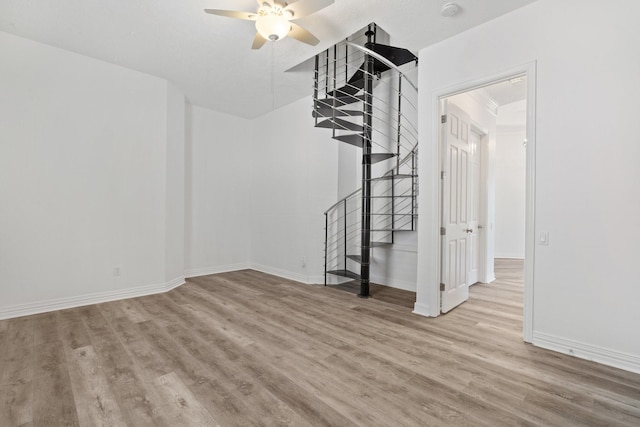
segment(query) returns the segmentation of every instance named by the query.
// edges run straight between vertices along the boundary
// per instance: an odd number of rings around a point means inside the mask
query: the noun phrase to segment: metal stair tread
[[[375,52],[384,57],[394,64],[400,66],[413,61],[417,61],[418,58],[410,51],[407,49],[398,47],[375,43],[366,43],[365,47]]]
[[[411,195],[381,195],[377,196],[370,196],[370,198],[414,198],[417,196]]]
[[[313,117],[321,118],[344,117],[349,117],[362,116],[364,113],[360,110],[342,110],[338,108],[329,107],[325,106],[314,109],[312,113]]]
[[[352,260],[358,263],[361,263],[361,255],[347,255],[347,258]]]
[[[337,135],[332,138],[361,148],[362,148],[364,139],[364,135],[360,134],[350,134],[348,135]]]
[[[366,154],[363,156],[370,156],[370,159],[372,164],[380,162],[397,156],[396,155],[395,153],[372,153],[370,154]]]
[[[378,247],[382,247],[389,246],[393,244],[392,242],[371,242],[371,247],[373,248]]]
[[[343,119],[337,118],[329,118],[317,123],[315,127],[330,128],[336,128],[336,130],[348,130],[353,131],[362,132],[363,128],[361,125]]]
[[[374,181],[385,180],[398,179],[417,178],[417,175],[405,174],[395,174],[393,175],[385,175],[378,177],[372,178],[369,180]]]
[[[412,229],[409,228],[405,229],[371,229],[368,231],[375,232],[389,232],[408,231],[415,231]]]
[[[417,218],[418,214],[406,213],[405,213],[371,213],[372,216],[416,216]]]
[[[327,271],[328,274],[331,274],[340,276],[354,279],[358,280],[362,277],[360,275],[351,271],[342,269],[343,270],[335,270]]]
[[[334,106],[334,99],[335,101],[335,106],[339,107],[339,106],[351,104],[356,102],[365,101],[365,95],[346,95],[344,96],[332,97],[330,96],[326,98],[318,99],[318,103],[325,106],[332,107]]]

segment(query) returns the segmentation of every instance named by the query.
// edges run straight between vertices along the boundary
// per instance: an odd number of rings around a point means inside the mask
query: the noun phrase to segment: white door
[[[469,291],[472,249],[471,242],[472,227],[471,167],[470,121],[468,116],[455,105],[443,100],[443,114],[445,119],[441,125],[442,157],[442,214],[441,222],[443,229],[441,252],[441,310],[444,314],[468,299]]]

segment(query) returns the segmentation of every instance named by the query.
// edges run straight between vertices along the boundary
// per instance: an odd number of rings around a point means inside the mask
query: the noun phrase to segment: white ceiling
[[[163,78],[171,82],[181,90],[192,104],[243,117],[252,118],[311,94],[311,74],[307,71],[284,72],[360,29],[370,22],[375,22],[391,35],[394,44],[415,51],[530,3],[536,0],[457,0],[462,12],[452,18],[442,18],[439,13],[443,0],[335,0],[334,4],[297,22],[317,36],[322,42],[315,48],[287,38],[275,43],[268,43],[259,51],[249,49],[255,33],[254,23],[205,14],[202,9],[208,8],[253,11],[258,7],[255,0],[0,0],[0,30]]]

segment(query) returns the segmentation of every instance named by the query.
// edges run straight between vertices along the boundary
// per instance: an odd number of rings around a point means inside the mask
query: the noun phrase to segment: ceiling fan
[[[320,43],[318,39],[308,31],[292,21],[309,15],[332,4],[335,0],[291,0],[287,3],[283,0],[257,0],[259,7],[255,13],[215,9],[203,9],[207,13],[222,16],[245,20],[255,21],[257,32],[252,45],[252,49],[260,49],[268,40],[276,41],[288,36],[307,44],[314,46]]]

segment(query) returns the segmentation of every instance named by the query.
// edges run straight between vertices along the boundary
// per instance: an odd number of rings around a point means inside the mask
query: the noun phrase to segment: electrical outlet
[[[113,271],[113,275],[116,277],[119,277],[121,275],[121,271],[120,267],[114,267]]]

